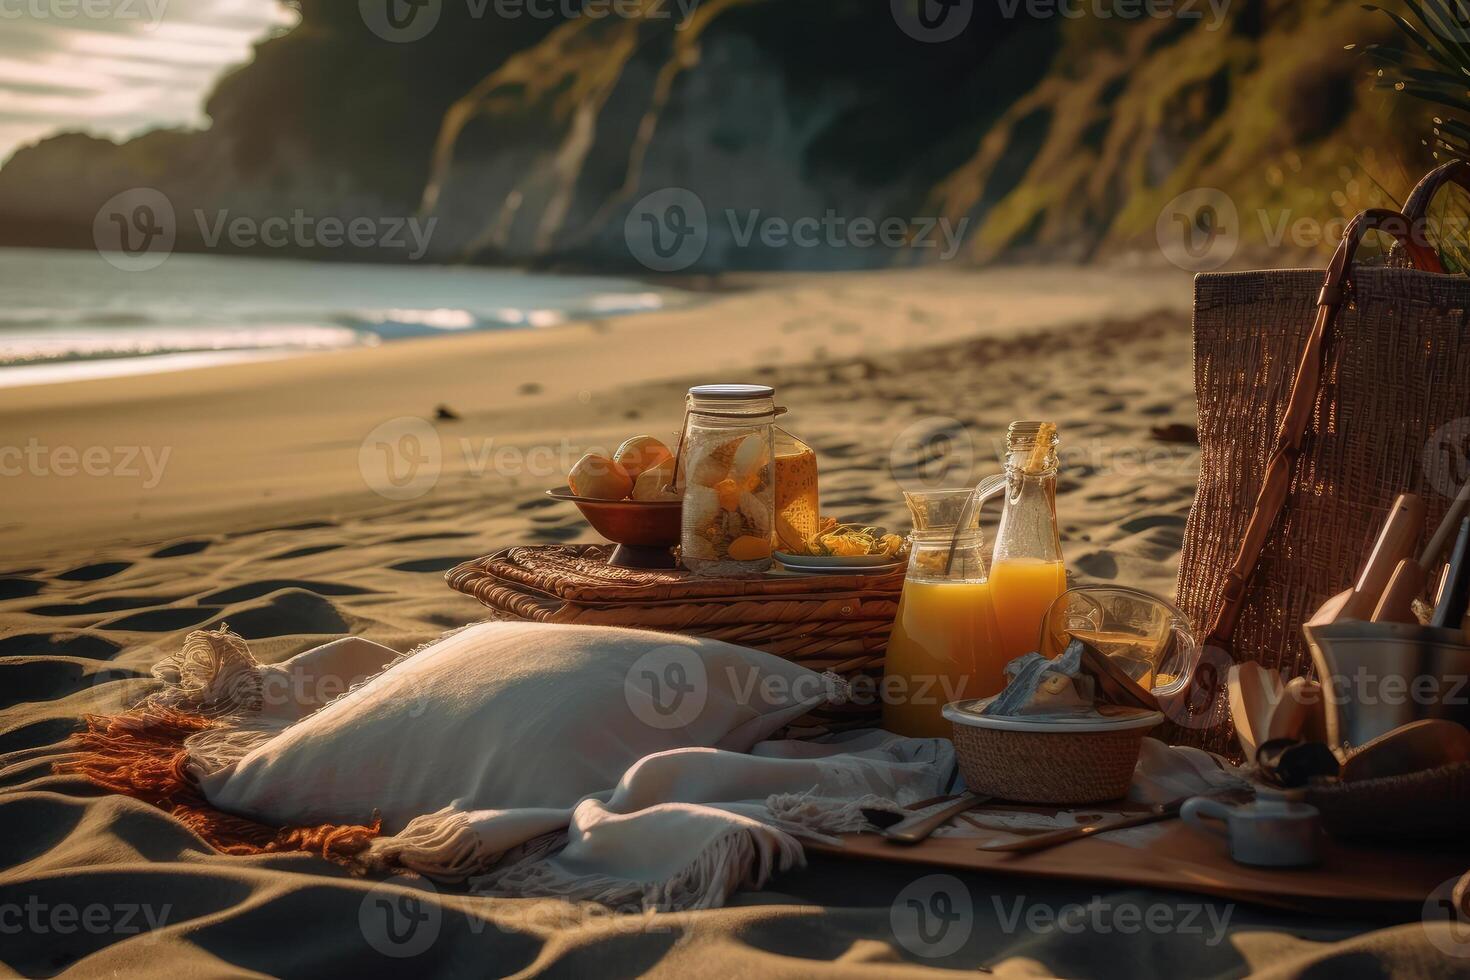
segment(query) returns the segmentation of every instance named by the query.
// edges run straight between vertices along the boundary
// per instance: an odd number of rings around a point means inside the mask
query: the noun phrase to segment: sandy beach
[[[842,518],[907,527],[902,487],[964,485],[997,470],[995,442],[1013,417],[1055,417],[1067,442],[1060,506],[1073,574],[1172,592],[1175,557],[1195,478],[1192,448],[1153,440],[1152,427],[1194,421],[1187,320],[1188,276],[1017,269],[968,274],[918,272],[751,280],[688,309],[540,330],[479,334],[180,372],[0,390],[0,443],[25,451],[8,456],[1,544],[0,631],[7,653],[71,649],[141,670],[191,628],[224,620],[262,644],[270,660],[302,650],[324,634],[356,633],[397,646],[476,618],[476,604],[447,590],[439,574],[459,561],[516,543],[599,540],[575,510],[542,498],[580,455],[646,431],[672,440],[688,384],[713,378],[769,381],[790,411],[785,422],[819,451],[823,509]],[[433,420],[441,404],[459,419]]]
[[[743,278],[689,308],[546,329],[473,334],[231,366],[0,390],[0,444],[7,446],[0,626],[7,648],[34,653],[32,637],[103,651],[138,669],[190,628],[224,619],[280,656],[308,646],[316,636],[352,631],[395,645],[474,618],[476,606],[445,588],[439,573],[462,559],[515,543],[598,540],[574,510],[541,497],[580,455],[645,431],[673,440],[687,385],[705,380],[758,380],[776,385],[789,427],[819,451],[823,510],[843,518],[906,527],[903,486],[959,486],[996,470],[996,443],[1013,417],[1054,417],[1066,440],[1061,504],[1068,556],[1077,577],[1124,581],[1168,592],[1195,472],[1191,447],[1155,441],[1152,427],[1193,422],[1185,274],[1016,268],[973,273],[929,272]],[[441,405],[458,419],[435,419]]]
[[[996,469],[994,441],[1013,417],[1055,418],[1066,441],[1059,499],[1067,561],[1075,581],[1117,581],[1172,594],[1179,545],[1197,474],[1186,276],[1011,268],[971,274],[920,273],[751,279],[688,309],[539,331],[475,335],[218,368],[0,391],[0,445],[37,447],[20,474],[5,476],[0,590],[0,821],[19,843],[0,860],[0,908],[11,893],[44,910],[87,902],[149,915],[146,933],[71,935],[41,928],[7,939],[4,965],[25,973],[175,971],[386,975],[402,964],[362,917],[386,887],[305,853],[233,857],[219,854],[162,810],[51,770],[86,714],[120,712],[157,686],[147,671],[194,628],[228,622],[261,661],[276,662],[348,632],[403,649],[482,616],[479,604],[446,588],[441,573],[458,562],[513,543],[597,540],[576,512],[543,498],[570,454],[677,427],[689,382],[756,378],[776,385],[790,427],[818,449],[825,512],[905,528],[904,486],[964,485]],[[1019,895],[1015,879],[966,873],[968,891],[1040,906],[1192,902],[1220,926],[1214,939],[1154,937],[1147,960],[1122,932],[1036,936],[979,907],[965,945],[931,963],[904,962],[887,942],[891,910],[930,868],[813,856],[808,868],[732,897],[727,908],[655,917],[617,916],[552,900],[478,899],[416,879],[438,938],[413,970],[538,975],[752,973],[768,976],[928,976],[933,968],[1002,964],[1004,975],[1162,976],[1309,969],[1371,943],[1384,961],[1419,963],[1420,948],[1363,925],[1124,887],[1033,882]],[[84,471],[89,449],[94,470],[133,447],[135,474]],[[262,940],[287,929],[289,946]]]

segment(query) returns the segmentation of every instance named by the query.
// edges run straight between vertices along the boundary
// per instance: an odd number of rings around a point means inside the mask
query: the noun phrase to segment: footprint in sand
[[[103,562],[76,567],[56,575],[57,579],[66,581],[89,582],[99,580],[113,576],[133,566],[131,562]]]
[[[411,560],[387,566],[392,570],[415,573],[421,573],[442,572],[478,557],[473,555],[469,556],[446,557]]]
[[[112,666],[101,667],[81,661],[47,659],[0,664],[0,709],[8,708],[27,701],[46,701],[109,681],[142,678],[148,676],[136,670]]]
[[[32,596],[40,593],[45,585],[41,582],[24,578],[9,578],[0,580],[0,600],[4,600]]]
[[[829,444],[821,446],[818,451],[820,457],[846,459],[851,457],[863,448],[858,443],[849,443]]]
[[[334,605],[320,596],[299,589],[276,594],[268,603],[231,611],[213,621],[210,628],[216,628],[221,623],[227,623],[234,632],[246,639],[255,639],[296,634],[338,634],[348,632],[349,626]],[[213,616],[221,611],[215,606],[209,610]]]
[[[108,596],[86,602],[50,604],[28,608],[27,612],[37,615],[49,617],[65,617],[90,614],[115,612],[125,610],[165,606],[186,596],[177,595],[122,595]]]
[[[231,534],[230,537],[236,538],[282,531],[303,531],[337,527],[336,522],[324,521],[311,521],[292,525],[280,526],[250,530]]]
[[[571,540],[583,533],[585,527],[580,522],[560,525],[539,527],[532,529],[531,537],[533,541],[543,541],[562,542]]]
[[[280,561],[311,556],[340,549],[344,546],[339,543],[305,547],[274,555],[268,557],[264,560],[271,561]]]
[[[187,607],[152,609],[99,624],[96,628],[115,631],[169,632],[195,626],[220,612],[219,607]]]
[[[1125,533],[1132,534],[1155,528],[1183,528],[1187,519],[1182,515],[1164,514],[1152,514],[1138,517],[1125,522],[1119,525],[1119,529]]]
[[[28,724],[18,725],[0,735],[0,755],[20,750],[64,743],[76,732],[77,722],[75,718],[69,715]]]
[[[365,589],[339,583],[281,579],[277,580],[265,580],[228,588],[200,596],[198,601],[205,604],[224,605],[252,600],[276,592],[287,590],[300,590],[323,596],[349,596],[375,594],[373,590]]]
[[[455,532],[448,531],[444,532],[425,533],[410,535],[388,539],[386,543],[393,544],[401,544],[433,540],[460,539],[474,536],[473,532]]]
[[[1102,551],[1087,554],[1076,559],[1072,562],[1074,569],[1092,579],[1111,580],[1117,577],[1118,570],[1117,560],[1111,552]]]
[[[152,553],[149,557],[156,558],[165,558],[185,556],[199,553],[210,547],[213,541],[202,539],[182,542],[162,548]]]
[[[65,635],[54,633],[30,633],[0,639],[0,657],[25,656],[56,656],[103,660],[110,659],[121,649],[120,645],[99,637],[86,634]]]

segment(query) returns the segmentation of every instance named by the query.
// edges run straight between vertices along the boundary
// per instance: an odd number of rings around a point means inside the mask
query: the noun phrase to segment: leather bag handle
[[[1411,192],[1405,202],[1403,213],[1417,226],[1427,218],[1429,209],[1434,199],[1442,188],[1450,184],[1455,184],[1470,192],[1470,163],[1457,160],[1439,166],[1421,179]]]
[[[1348,226],[1325,274],[1322,290],[1319,294],[1315,322],[1300,360],[1264,475],[1264,480],[1232,565],[1222,580],[1216,611],[1204,644],[1229,649],[1231,637],[1246,600],[1248,588],[1268,535],[1283,511],[1290,489],[1291,475],[1313,414],[1325,363],[1336,335],[1337,318],[1346,298],[1353,260],[1365,234],[1375,230],[1391,235],[1404,249],[1415,268],[1430,272],[1443,272],[1436,251],[1415,234],[1415,223],[1406,214],[1385,209],[1372,209],[1359,214]],[[1410,198],[1422,207],[1445,180],[1459,179],[1446,164],[1425,179]],[[1441,182],[1429,187],[1430,178],[1443,173]],[[1422,202],[1415,200],[1421,188],[1429,188]],[[1464,179],[1470,180],[1470,167],[1464,168]]]

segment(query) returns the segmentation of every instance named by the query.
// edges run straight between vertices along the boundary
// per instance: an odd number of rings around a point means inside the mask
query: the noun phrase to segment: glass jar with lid
[[[681,559],[684,566],[698,576],[731,576],[758,574],[770,568],[775,504],[774,455],[774,389],[764,385],[720,384],[695,386],[687,392],[685,430],[681,439],[676,483],[683,495]]]

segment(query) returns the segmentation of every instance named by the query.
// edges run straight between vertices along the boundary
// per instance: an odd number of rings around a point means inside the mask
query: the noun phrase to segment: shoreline
[[[739,378],[798,367],[819,371],[860,360],[882,366],[886,357],[983,338],[1011,338],[1163,312],[1187,316],[1191,295],[1189,275],[1085,268],[1011,267],[987,270],[898,270],[878,273],[782,274],[734,277],[744,289],[707,295],[697,304],[544,328],[466,333],[282,358],[58,384],[0,388],[0,481],[8,497],[0,537],[7,564],[19,567],[33,557],[130,546],[179,534],[222,534],[264,524],[512,498],[559,483],[563,457],[615,444],[634,432],[673,433],[683,410],[674,381]],[[435,484],[421,495],[404,498],[372,458],[414,436],[438,439]],[[807,403],[797,387],[782,397],[797,412],[841,412],[840,406]],[[145,452],[165,461],[157,482],[144,487]],[[17,461],[15,448],[35,445],[49,462]],[[555,462],[529,466],[535,450]],[[458,420],[434,420],[441,404]]]

